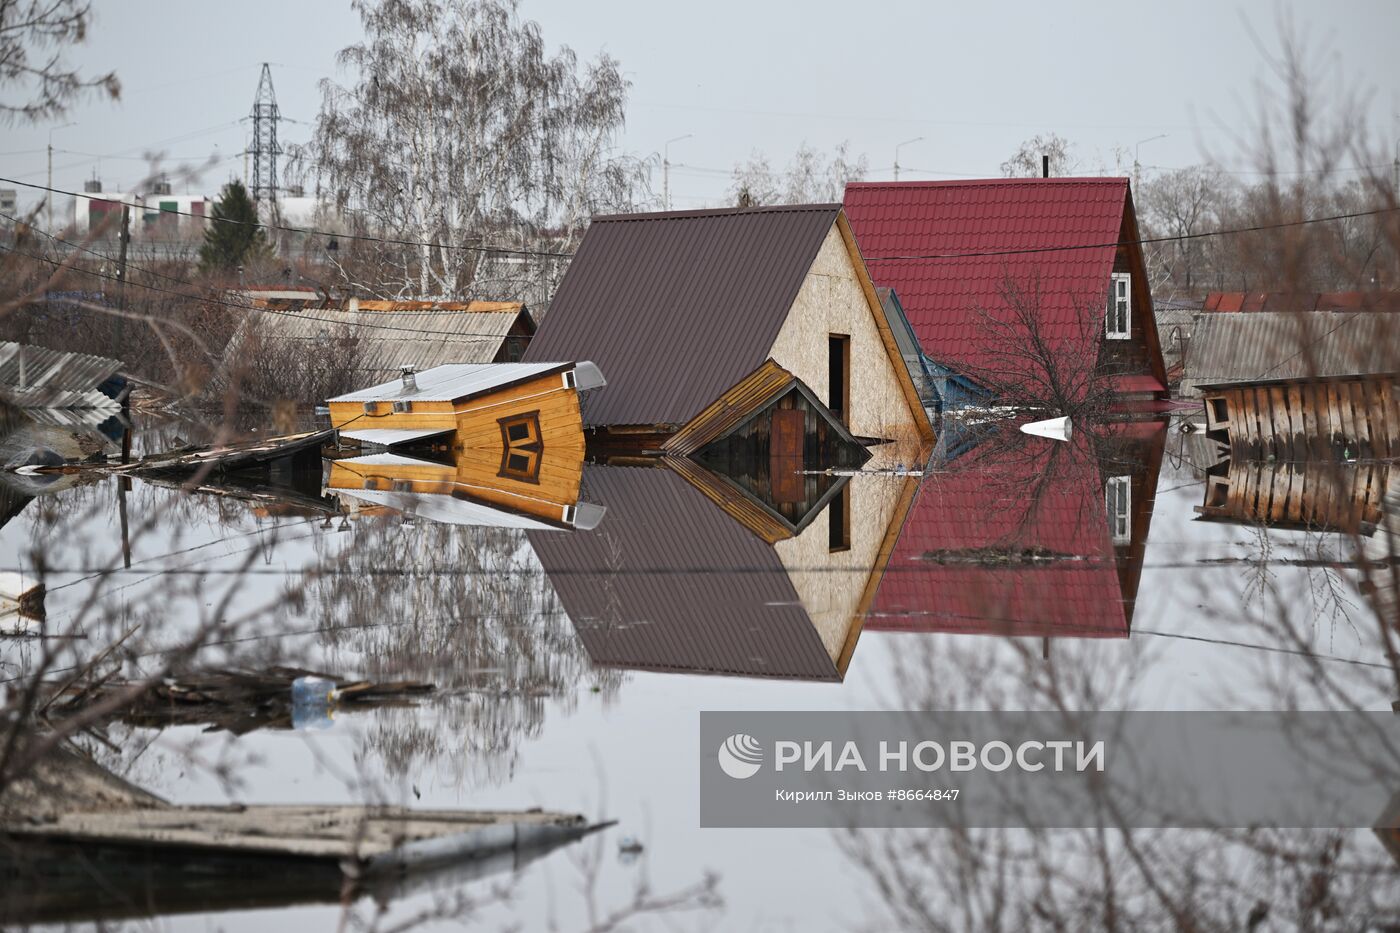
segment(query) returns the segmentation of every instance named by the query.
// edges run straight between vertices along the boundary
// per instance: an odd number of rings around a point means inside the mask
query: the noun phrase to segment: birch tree
[[[116,101],[120,96],[121,86],[115,74],[85,75],[70,65],[65,55],[72,47],[85,43],[92,18],[90,4],[81,0],[0,0],[0,122],[35,124],[62,115],[78,99],[90,91]]]
[[[735,165],[728,195],[731,202],[740,206],[839,202],[843,199],[846,183],[864,178],[868,171],[868,160],[864,155],[854,156],[850,151],[848,142],[839,143],[829,155],[803,141],[784,170],[775,170],[764,153],[755,149],[746,162]]]
[[[390,260],[394,269],[380,268],[358,285],[395,297],[469,297],[481,254],[472,247],[569,246],[594,212],[628,209],[641,182],[642,162],[618,154],[613,143],[624,124],[627,84],[616,61],[604,54],[584,66],[567,46],[549,55],[538,24],[519,19],[516,0],[353,0],[365,32],[364,40],[341,51],[338,62],[352,75],[347,85],[322,81],[322,105],[311,144],[299,156],[338,207],[369,232],[409,243],[374,249],[376,257]]]

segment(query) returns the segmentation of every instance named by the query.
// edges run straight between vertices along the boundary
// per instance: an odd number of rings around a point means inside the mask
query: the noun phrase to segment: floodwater
[[[464,921],[504,928],[790,930],[905,927],[955,889],[953,868],[909,837],[895,850],[881,834],[698,828],[700,710],[1027,709],[1388,709],[1396,696],[1374,615],[1394,593],[1363,579],[1341,534],[1265,527],[1257,522],[1201,519],[1208,449],[1179,422],[1099,426],[1064,444],[1009,432],[945,434],[925,476],[889,470],[812,483],[792,496],[761,476],[715,477],[657,467],[586,465],[581,498],[607,510],[592,530],[546,528],[527,521],[456,524],[323,493],[319,477],[289,496],[256,498],[113,478],[7,491],[0,549],[3,569],[45,570],[48,632],[81,633],[95,646],[131,632],[120,654],[127,675],[146,672],[205,625],[213,628],[190,665],[297,665],[342,676],[433,682],[438,691],[420,704],[344,713],[295,729],[258,729],[239,736],[190,725],[158,730],[116,723],[83,744],[104,768],[175,803],[385,803],[444,809],[544,807],[618,822],[614,827],[524,865],[495,865],[483,878],[450,873],[339,904],[332,894],[253,906],[235,876],[211,886],[195,912],[154,915],[160,928],[278,931],[333,928],[348,909],[359,926],[455,926]],[[0,643],[7,681],[34,662],[37,641]],[[156,425],[137,437],[137,454],[196,435],[185,426]],[[110,895],[112,918],[151,917],[141,890]],[[1386,854],[1370,832],[1345,834],[1349,854],[1383,861]],[[949,904],[949,928],[985,928],[985,919]]]

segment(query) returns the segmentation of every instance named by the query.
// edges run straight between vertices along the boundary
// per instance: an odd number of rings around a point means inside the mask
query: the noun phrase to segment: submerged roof
[[[841,205],[825,204],[606,216],[594,218],[524,359],[588,358],[607,372],[612,385],[589,398],[584,415],[588,425],[684,424],[765,361],[823,241],[838,217]]]
[[[93,355],[60,351],[38,346],[0,340],[0,395],[9,403],[21,408],[120,408],[117,401],[96,389],[118,372],[122,364],[116,360]]]
[[[666,468],[587,465],[583,482],[590,495],[608,506],[607,519],[595,530],[563,535],[530,534],[530,542],[591,659],[597,665],[662,671],[835,681],[840,677],[777,552],[678,473]]]
[[[551,373],[573,369],[575,364],[552,362],[548,363],[488,363],[440,365],[414,374],[414,385],[410,388],[401,377],[333,398],[329,402],[358,402],[408,399],[422,401],[449,401],[494,390]]]
[[[925,353],[937,362],[971,372],[988,362],[983,315],[1005,315],[1004,285],[1009,282],[1024,290],[1037,286],[1040,318],[1047,338],[1081,341],[1100,332],[1082,325],[1086,311],[1102,312],[1128,197],[1127,178],[1063,178],[848,184],[844,208],[875,285],[894,288]]]
[[[751,373],[729,388],[667,440],[662,449],[671,456],[689,456],[708,444],[729,434],[789,392],[795,390],[801,393],[815,412],[840,439],[855,448],[861,448],[860,444],[830,410],[796,376],[769,358]]]

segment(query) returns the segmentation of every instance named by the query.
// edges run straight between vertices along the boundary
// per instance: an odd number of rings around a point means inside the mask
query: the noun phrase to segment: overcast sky
[[[657,153],[672,136],[694,135],[671,146],[673,203],[677,208],[717,203],[725,193],[733,165],[758,148],[781,166],[803,140],[825,149],[845,140],[870,159],[872,178],[889,178],[896,143],[922,136],[900,152],[905,178],[992,175],[1023,138],[1049,130],[1070,138],[1089,167],[1115,166],[1115,148],[1129,153],[1138,140],[1169,134],[1140,146],[1143,166],[1182,167],[1211,157],[1231,169],[1250,168],[1239,137],[1251,138],[1257,115],[1257,83],[1270,77],[1263,52],[1278,50],[1280,12],[1289,13],[1327,66],[1370,97],[1369,125],[1381,148],[1392,150],[1400,101],[1400,3],[1390,0],[1343,0],[1300,4],[1196,2],[1144,5],[1119,2],[979,3],[712,0],[704,4],[659,3],[654,0],[522,0],[522,14],[539,22],[550,45],[568,44],[585,59],[605,50],[619,60],[633,85],[623,149],[638,154]],[[162,151],[178,162],[217,156],[225,160],[193,187],[213,192],[232,173],[242,175],[250,109],[262,60],[271,62],[282,114],[300,122],[281,125],[285,143],[305,140],[319,105],[318,79],[336,74],[335,54],[360,36],[358,20],[344,0],[240,0],[97,0],[93,38],[73,58],[94,72],[115,68],[126,88],[121,103],[83,103],[65,119],[78,124],[53,133],[55,186],[74,190],[96,171],[112,191],[142,175],[142,152]],[[48,126],[5,129],[0,149],[0,175],[43,183]]]

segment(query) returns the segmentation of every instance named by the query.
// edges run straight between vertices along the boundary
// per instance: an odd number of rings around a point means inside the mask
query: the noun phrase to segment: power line
[[[468,251],[477,253],[566,258],[573,256],[573,251],[552,251],[518,248],[460,245],[328,231],[277,224],[232,219],[176,210],[171,210],[164,213],[196,218],[203,221],[269,229],[292,233],[392,245]],[[0,182],[19,185],[46,192],[77,197],[91,197],[87,194],[9,178],[0,177]],[[103,199],[110,203],[143,210],[147,205],[138,203]]]

